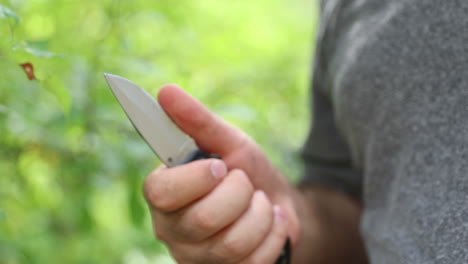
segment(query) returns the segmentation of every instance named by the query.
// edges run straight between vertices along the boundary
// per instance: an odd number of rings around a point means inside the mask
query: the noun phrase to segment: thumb
[[[158,96],[158,100],[161,106],[172,119],[178,127],[193,138],[196,142],[199,148],[209,153],[218,154],[223,156],[241,146],[246,139],[246,135],[238,129],[225,121],[216,115],[207,108],[199,101],[191,96],[178,86],[174,84],[168,84],[161,89]]]

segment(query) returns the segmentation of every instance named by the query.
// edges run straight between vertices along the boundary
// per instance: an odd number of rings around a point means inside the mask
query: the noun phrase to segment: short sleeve
[[[314,88],[312,93],[313,101],[312,114],[313,120],[309,135],[301,153],[305,168],[302,183],[322,185],[345,193],[353,197],[354,199],[361,200],[362,188],[362,174],[352,166],[352,161],[349,149],[339,132],[336,125],[332,105],[327,95],[317,88]]]

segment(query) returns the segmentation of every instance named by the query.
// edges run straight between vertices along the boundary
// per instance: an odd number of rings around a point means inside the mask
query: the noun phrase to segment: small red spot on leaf
[[[23,68],[23,69],[27,76],[29,80],[35,80],[36,78],[34,72],[34,68],[32,63],[28,62],[27,63],[23,63],[19,65]]]

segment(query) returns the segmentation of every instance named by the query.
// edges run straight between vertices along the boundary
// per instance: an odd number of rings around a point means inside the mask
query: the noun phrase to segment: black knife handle
[[[290,264],[291,254],[291,243],[289,238],[288,238],[281,253],[281,254],[275,263],[276,264]],[[208,154],[200,150],[197,150],[193,155],[186,163],[197,160],[212,158],[221,159],[221,156],[214,154]]]
[[[187,163],[197,160],[212,158],[221,159],[221,156],[214,154],[208,154],[202,151],[202,150],[198,150],[194,152],[189,160],[183,163]]]
[[[276,264],[290,264],[291,258],[291,243],[289,238],[288,237],[284,246],[283,250],[281,254],[275,263]]]

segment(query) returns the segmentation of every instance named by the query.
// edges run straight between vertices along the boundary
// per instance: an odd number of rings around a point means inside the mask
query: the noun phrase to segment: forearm
[[[364,246],[359,230],[359,225],[361,214],[361,207],[358,202],[343,194],[323,187],[309,185],[299,186],[299,191],[296,198],[296,205],[302,227],[300,240],[294,250],[293,263],[316,263],[325,264],[344,263],[355,264],[367,263],[367,258]]]

